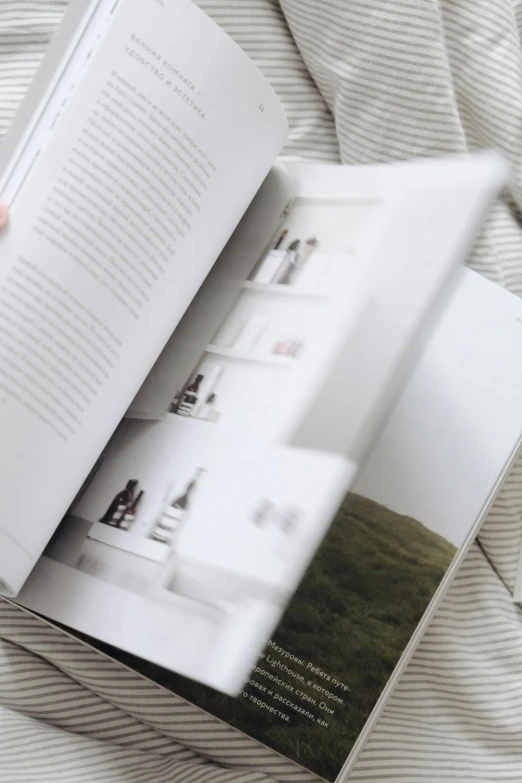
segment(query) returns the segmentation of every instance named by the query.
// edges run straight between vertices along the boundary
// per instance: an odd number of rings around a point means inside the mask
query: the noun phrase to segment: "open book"
[[[249,674],[254,706],[289,723],[291,710],[318,725],[354,686],[270,637],[313,558],[416,359],[427,330],[459,281],[458,269],[488,207],[506,180],[506,165],[494,155],[369,167],[323,166],[276,160],[288,134],[285,116],[272,89],[240,49],[188,0],[100,0],[73,3],[0,153],[0,194],[11,203],[11,226],[0,239],[0,457],[1,461],[0,592],[55,620],[232,696],[243,692]],[[410,521],[404,523],[423,550],[435,546],[441,578],[477,516],[456,537],[432,527],[437,541]],[[510,427],[483,486],[488,499],[520,435]],[[280,655],[278,669],[305,684],[296,691],[283,682],[276,705],[260,695],[281,676],[263,668]],[[363,540],[372,506],[360,499],[346,511]],[[347,543],[324,541],[340,559],[334,572],[341,574]],[[380,528],[400,523],[380,509]],[[433,579],[423,592],[423,610],[434,592]],[[310,684],[298,666],[313,670]]]
[[[92,632],[87,641],[328,781],[345,780],[456,571],[521,446],[522,431],[522,300],[463,268],[457,284],[387,420],[378,435],[298,589],[237,698],[231,698],[143,659],[141,638],[122,652],[120,632],[108,626],[118,620],[107,605],[101,623],[89,623],[62,599],[49,598],[46,588],[61,558],[57,543],[41,561],[21,596],[32,608]],[[206,594],[193,583],[186,593],[219,602],[219,589],[212,580]],[[292,771],[298,780],[311,780],[305,771]],[[152,622],[145,633],[155,634]],[[267,772],[274,759],[266,758]],[[101,636],[112,644],[98,642]],[[90,614],[86,600],[83,611]]]

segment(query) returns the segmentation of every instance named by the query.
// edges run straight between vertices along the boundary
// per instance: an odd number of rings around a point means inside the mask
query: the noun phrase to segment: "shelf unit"
[[[233,348],[222,347],[210,344],[205,349],[206,353],[213,354],[241,361],[283,367],[290,367],[297,361],[297,357],[273,355],[269,354],[265,355],[256,354],[252,352],[240,351]]]
[[[311,299],[319,301],[326,301],[330,298],[326,295],[314,291],[308,291],[299,289],[289,285],[263,283],[252,281],[245,281],[242,286],[243,290],[258,292],[263,294],[293,298]]]

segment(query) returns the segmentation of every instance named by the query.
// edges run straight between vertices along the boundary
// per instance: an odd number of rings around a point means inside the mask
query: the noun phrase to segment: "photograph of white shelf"
[[[271,354],[263,355],[257,354],[245,351],[241,351],[233,348],[222,347],[215,345],[207,345],[205,352],[215,354],[233,359],[255,363],[280,366],[283,367],[290,367],[296,361],[296,357],[287,356],[269,355]]]
[[[296,288],[290,285],[274,284],[264,283],[252,281],[245,281],[242,287],[244,290],[255,291],[266,294],[288,297],[306,298],[326,301],[329,297],[327,295],[319,293],[315,291],[307,291]]]

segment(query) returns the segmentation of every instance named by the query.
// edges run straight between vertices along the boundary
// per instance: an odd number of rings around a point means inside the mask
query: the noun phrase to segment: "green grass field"
[[[321,548],[273,637],[275,643],[348,685],[351,691],[346,695],[316,675],[305,675],[343,698],[344,704],[336,707],[327,697],[324,701],[336,711],[332,717],[315,706],[308,709],[329,724],[327,728],[287,707],[278,706],[292,717],[289,724],[243,698],[232,699],[134,657],[95,642],[89,641],[125,663],[329,780],[335,778],[455,553],[455,547],[413,519],[402,516],[370,500],[350,494],[345,501]],[[257,677],[275,692],[288,696],[288,691]],[[305,686],[303,690],[320,701],[314,688]],[[250,685],[247,690],[270,702]],[[289,667],[304,672],[301,666],[286,662]],[[281,675],[287,682],[293,679],[288,675]]]

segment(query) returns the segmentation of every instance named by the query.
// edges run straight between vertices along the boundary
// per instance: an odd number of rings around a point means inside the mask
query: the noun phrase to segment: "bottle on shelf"
[[[301,517],[301,511],[297,507],[291,506],[281,508],[272,501],[264,497],[250,515],[250,521],[260,528],[276,528],[289,537],[295,534],[298,528]]]
[[[170,502],[166,504],[150,535],[151,539],[155,540],[168,545],[172,544],[173,540],[188,512],[191,500],[201,474],[206,470],[203,468],[198,468],[182,494],[176,497]]]
[[[128,505],[126,502],[121,502],[118,506],[112,517],[111,521],[107,524],[114,527],[120,527],[120,524],[126,512]]]
[[[287,284],[293,269],[298,264],[300,259],[298,251],[301,243],[299,239],[296,239],[291,242],[287,249],[283,260],[270,281],[273,284]]]
[[[123,530],[128,531],[134,522],[135,520],[136,512],[144,494],[144,490],[140,490],[140,491],[136,497],[127,507],[122,519],[120,521],[118,527]]]
[[[207,421],[211,419],[211,415],[216,401],[216,395],[214,391],[206,397],[205,401],[199,410],[197,418]]]
[[[286,238],[288,234],[288,229],[284,229],[279,236],[277,240],[274,245],[273,249],[278,250],[281,246]]]
[[[288,234],[288,230],[284,229],[281,233],[272,248],[263,256],[261,260],[256,266],[250,276],[250,280],[260,283],[270,283],[271,279],[279,267],[287,252],[282,249],[282,245]]]
[[[286,340],[280,340],[276,342],[272,350],[272,354],[279,355],[290,356],[296,358],[298,357],[302,349],[303,345],[302,341],[290,339]]]
[[[273,515],[275,510],[275,506],[273,502],[267,498],[263,498],[250,515],[250,521],[258,527],[262,528],[265,527]]]
[[[99,522],[112,526],[117,526],[123,517],[128,506],[133,502],[136,489],[138,484],[138,480],[133,479],[128,481],[126,487],[118,493],[110,504],[105,514],[100,518]]]
[[[170,404],[168,412],[171,413],[175,413],[177,412],[177,408],[179,404],[181,393],[179,390],[177,390],[173,399],[171,403]]]
[[[283,284],[293,285],[297,280],[302,270],[310,257],[317,247],[318,241],[316,237],[312,236],[306,240],[302,254],[296,258],[296,260],[289,270],[285,280],[280,282]]]
[[[280,523],[282,531],[288,536],[291,537],[297,532],[301,518],[301,511],[296,507],[291,506],[284,509]]]
[[[199,390],[204,377],[204,374],[197,374],[195,380],[186,387],[180,396],[179,402],[176,407],[175,413],[179,415],[188,417],[193,415],[193,410],[200,398]]]
[[[209,368],[204,380],[199,389],[199,398],[197,403],[193,406],[191,415],[198,418],[202,418],[200,414],[205,405],[208,398],[215,390],[219,383],[225,371],[225,366],[217,364]]]

